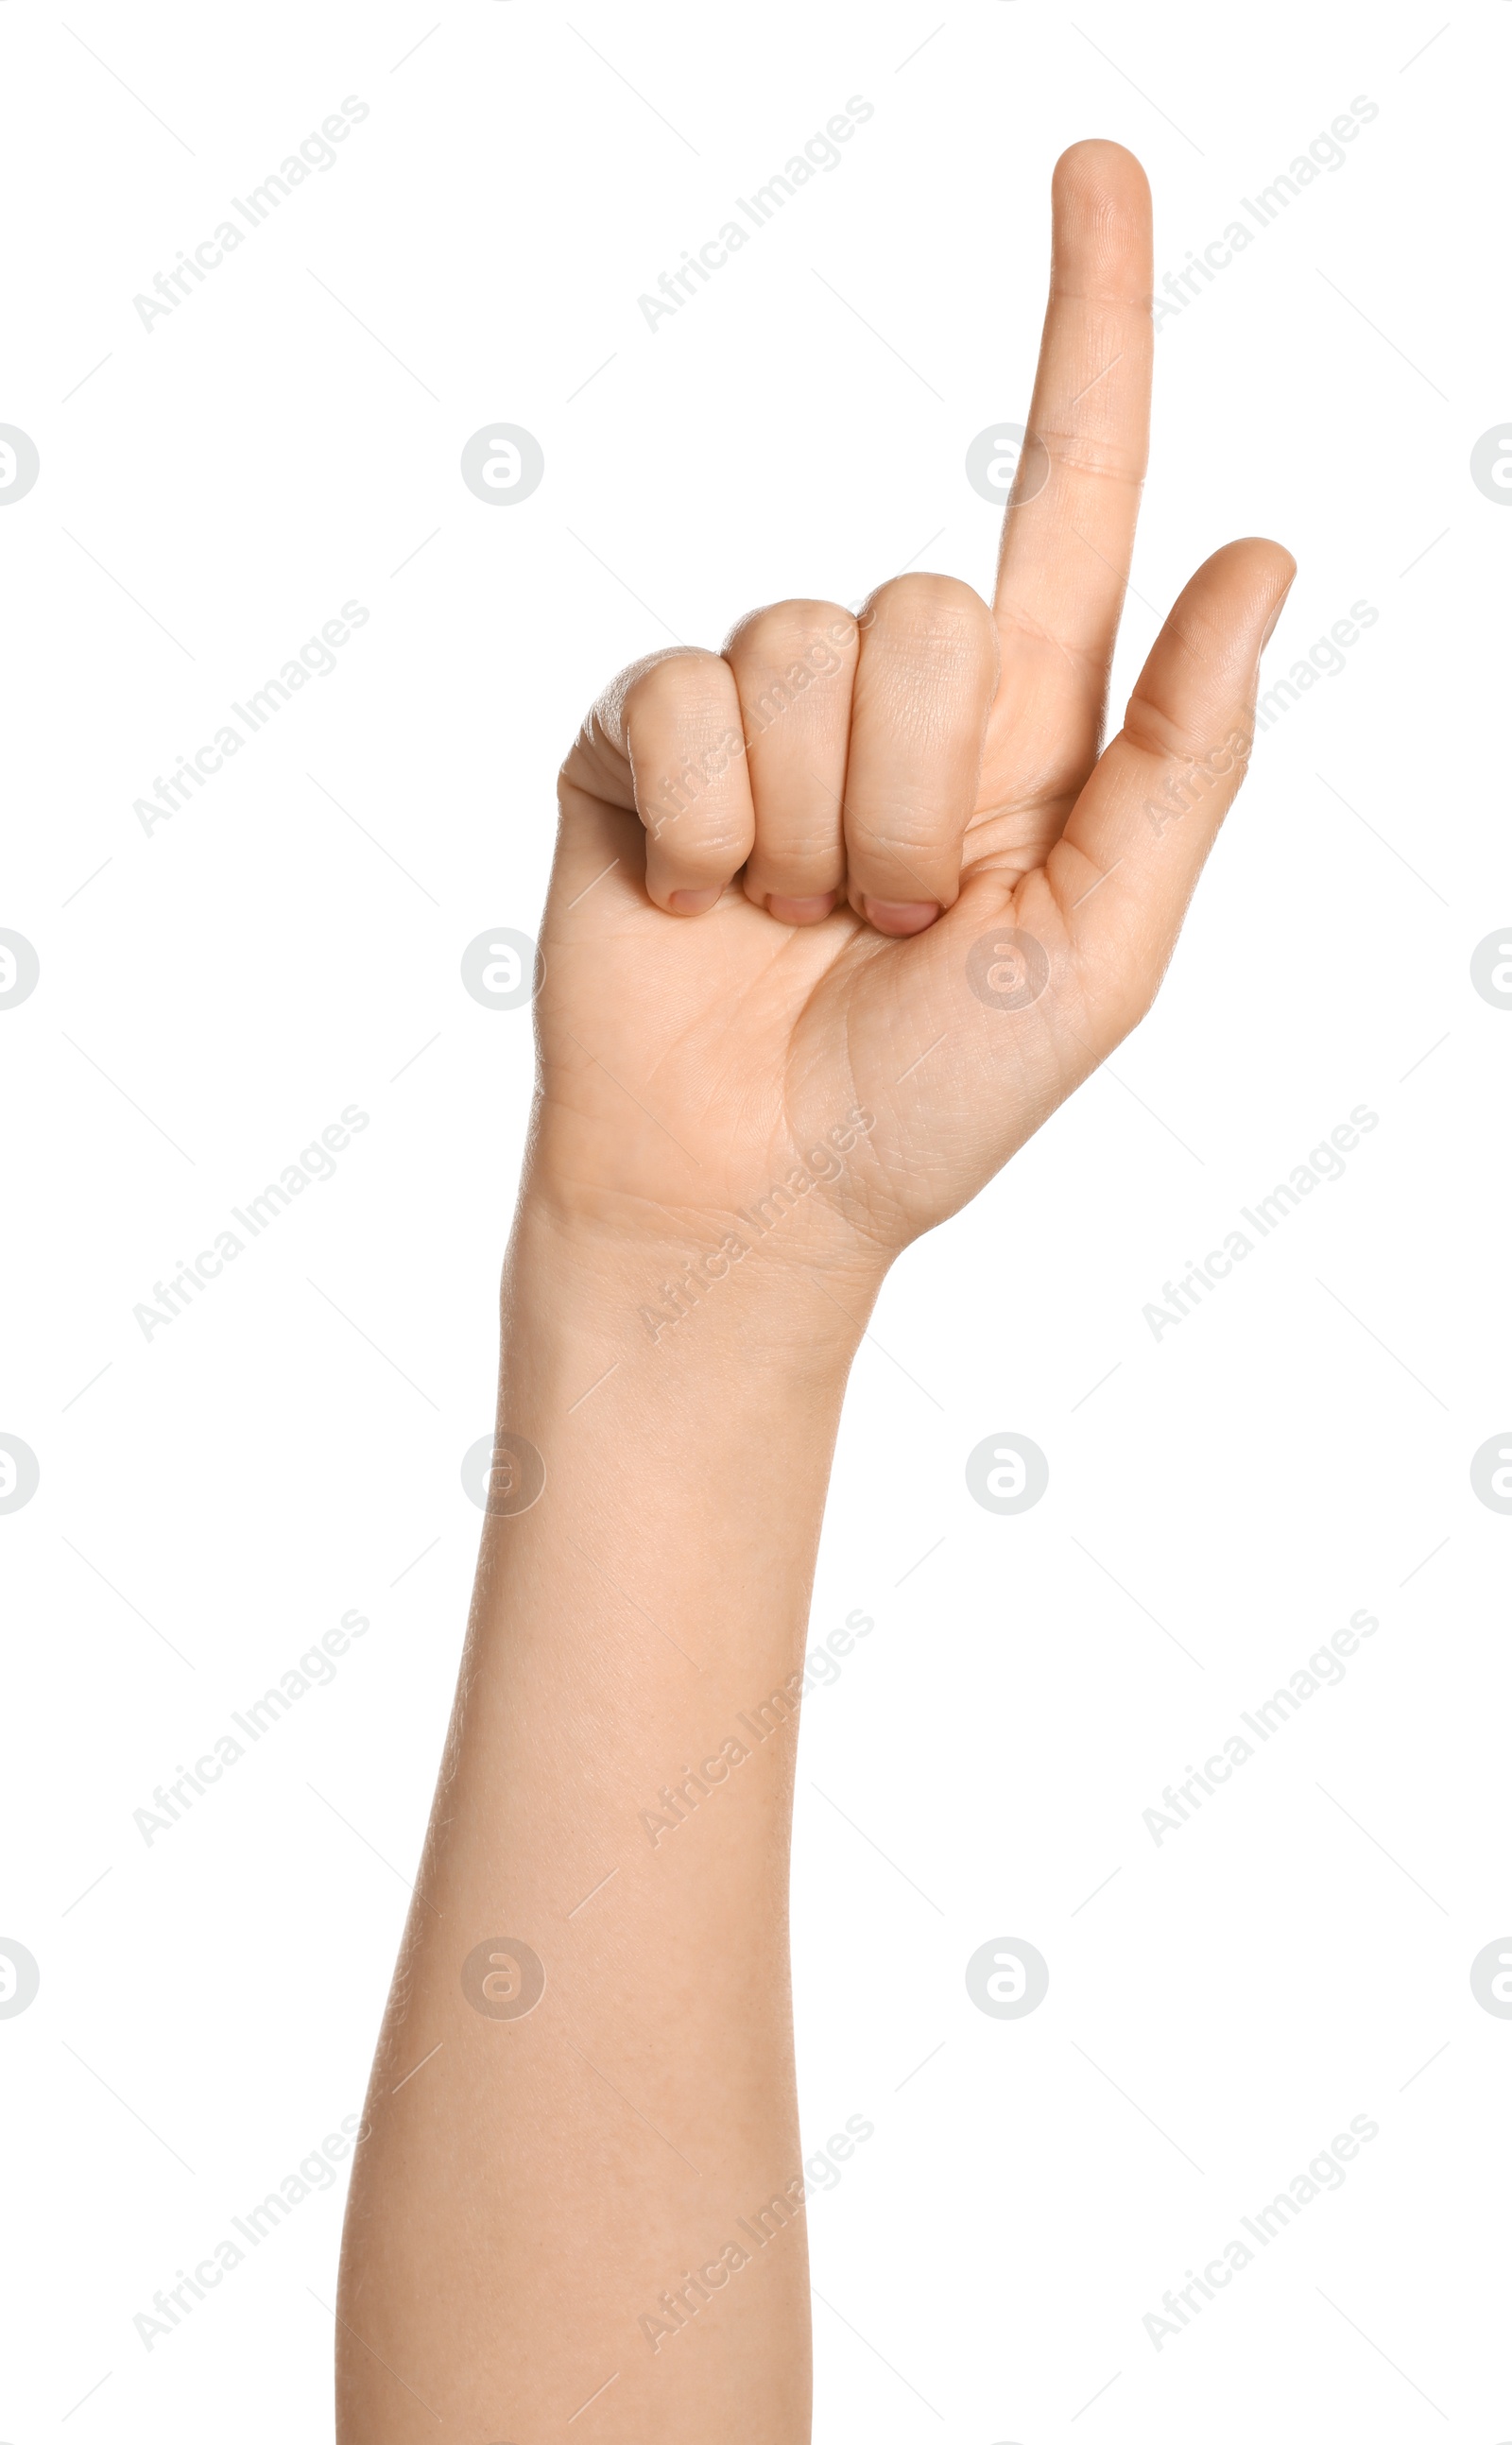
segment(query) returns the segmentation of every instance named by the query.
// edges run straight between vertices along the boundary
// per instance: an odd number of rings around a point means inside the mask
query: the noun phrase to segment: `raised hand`
[[[779,1242],[808,1261],[860,1236],[883,1260],[967,1201],[1146,1012],[1162,977],[1200,869],[1245,770],[1260,655],[1295,571],[1279,545],[1254,539],[1226,544],[1186,584],[1148,659],[1117,736],[1100,752],[1106,693],[1146,463],[1152,337],[1150,198],[1140,164],[1118,145],[1088,140],[1063,155],[1055,174],[1053,277],[1029,429],[1004,526],[992,607],[958,578],[910,573],[883,585],[855,617],[834,603],[788,601],[747,615],[719,653],[672,649],[632,665],[595,703],[561,772],[562,828],[543,941],[543,1106],[533,1185],[580,1217],[665,1241],[669,1222],[715,1250],[737,1213],[802,1169],[805,1221]],[[807,1156],[830,1143],[840,1166],[818,1196]]]
[[[1099,756],[1105,690],[1144,464],[1150,349],[1148,196],[1127,153],[1078,145],[1056,171],[1055,268],[1043,355],[992,608],[956,579],[910,575],[883,587],[856,619],[833,604],[786,603],[742,621],[720,654],[676,652],[635,666],[603,695],[567,760],[537,1010],[543,1077],[504,1292],[499,1437],[457,1705],[352,2178],[338,2330],[343,2445],[406,2445],[437,2420],[468,2436],[564,2436],[580,2416],[601,2445],[695,2436],[808,2445],[808,2290],[787,1973],[786,1887],[797,1709],[824,1489],[849,1363],[889,1259],[967,1199],[1147,1009],[1216,827],[1244,770],[1260,651],[1292,573],[1276,545],[1230,544],[1192,578],[1152,652],[1119,735]],[[477,1963],[534,1966],[530,1990],[478,1988]]]

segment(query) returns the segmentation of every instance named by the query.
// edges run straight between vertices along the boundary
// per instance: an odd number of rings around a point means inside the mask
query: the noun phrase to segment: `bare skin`
[[[338,2431],[344,2445],[402,2445],[445,2431],[475,2445],[525,2445],[568,2432],[600,2445],[802,2445],[810,2433],[808,2289],[788,1976],[787,1880],[798,1670],[828,1473],[850,1358],[891,1260],[968,1201],[1146,1013],[1248,753],[1260,656],[1295,570],[1280,546],[1254,539],[1224,546],[1189,581],[1152,650],[1116,737],[1101,748],[1108,678],[1145,465],[1151,342],[1149,196],[1139,164],[1114,144],[1086,142],[1056,166],[1052,294],[1025,451],[990,606],[955,578],[906,576],[880,588],[856,620],[835,604],[783,603],[742,620],[719,655],[676,651],[633,666],[600,697],[562,768],[559,841],[542,938],[539,1098],[505,1278],[499,1428],[542,1456],[545,1491],[519,1511],[520,1454],[503,1452],[483,1542],[455,1717],[353,2174],[339,2303]]]

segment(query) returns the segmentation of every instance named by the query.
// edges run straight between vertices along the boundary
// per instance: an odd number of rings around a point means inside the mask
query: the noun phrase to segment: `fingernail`
[[[669,893],[668,907],[672,912],[684,916],[695,916],[704,913],[717,903],[720,896],[719,887],[702,889],[682,889]]]
[[[808,925],[821,922],[831,913],[835,904],[836,893],[829,892],[823,894],[805,896],[769,895],[767,903],[768,913],[779,923],[794,926]]]
[[[866,896],[863,905],[868,920],[878,932],[894,937],[911,936],[925,930],[941,914],[941,905],[934,902],[896,903]]]
[[[1289,581],[1274,607],[1262,635],[1260,645],[1261,652],[1268,643],[1279,620],[1295,579]]]

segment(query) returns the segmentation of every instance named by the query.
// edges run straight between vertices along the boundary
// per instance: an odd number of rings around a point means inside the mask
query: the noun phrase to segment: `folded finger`
[[[735,676],[719,655],[684,648],[652,658],[623,675],[596,706],[589,724],[593,741],[625,767],[628,797],[645,831],[645,890],[656,905],[676,915],[694,916],[712,906],[749,854],[756,828]]]
[[[986,722],[998,677],[998,644],[989,609],[970,587],[951,577],[920,574],[892,579],[873,595],[860,616],[861,643],[853,691],[845,799],[847,886],[850,905],[880,931],[895,935],[917,934],[954,903],[959,889],[961,839],[974,808]]]
[[[723,648],[737,690],[755,815],[755,838],[743,883],[746,895],[782,923],[814,923],[831,913],[843,883],[845,857],[842,817],[852,685],[860,641],[856,619],[840,606],[813,600],[773,605],[747,616]]]

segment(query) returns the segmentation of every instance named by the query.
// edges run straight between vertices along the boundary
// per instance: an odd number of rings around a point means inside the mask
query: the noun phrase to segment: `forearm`
[[[859,616],[804,598],[770,605],[736,625],[722,652],[655,652],[604,690],[568,756],[535,999],[546,1097],[532,1144],[532,1197],[507,1272],[503,1427],[539,1446],[548,1475],[533,1508],[488,1521],[454,1730],[354,2173],[342,2298],[343,2445],[398,2445],[446,2421],[477,2441],[574,2433],[619,2445],[802,2445],[809,2430],[806,2285],[788,1997],[786,1887],[798,1663],[823,1497],[847,1366],[886,1263],[972,1197],[1147,1010],[1242,763],[1210,764],[1211,741],[1251,736],[1258,661],[1293,573],[1288,554],[1253,537],[1214,555],[1193,577],[1149,654],[1119,736],[1097,746],[1145,459],[1152,271],[1148,187],[1130,156],[1093,142],[1056,166],[1055,270],[1029,436],[1005,522],[993,607],[955,577],[914,570],[877,588]],[[545,1989],[525,2013],[511,1983],[540,1957]]]
[[[852,1279],[777,1300],[755,1249],[655,1344],[637,1315],[666,1276],[672,1247],[585,1245],[527,1211],[507,1268],[500,1424],[543,1454],[546,1488],[528,1511],[488,1517],[449,1749],[357,2155],[343,2273],[339,2434],[373,2445],[429,2432],[415,2397],[472,2436],[523,2436],[558,2429],[602,2386],[582,2433],[608,2440],[739,2434],[747,2445],[798,2445],[808,2435],[807,2286],[787,1961],[787,1873],[798,1681],[814,1554],[847,1365],[869,1290]],[[518,1938],[545,1968],[541,2001],[519,2017],[491,2017],[471,1955],[491,1937]],[[521,2000],[508,1967],[494,1975],[503,2012]],[[757,2214],[780,2194],[788,2214]]]

